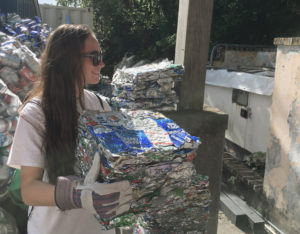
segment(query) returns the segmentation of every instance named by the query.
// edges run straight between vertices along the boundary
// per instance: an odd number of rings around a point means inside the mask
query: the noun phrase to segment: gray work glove
[[[98,151],[94,157],[93,165],[90,170],[84,181],[80,178],[75,176],[58,177],[57,184],[55,190],[55,200],[56,204],[61,210],[65,210],[77,208],[84,208],[91,212],[98,219],[102,220],[110,219],[123,213],[129,210],[132,199],[132,190],[128,181],[117,182],[109,184],[95,182],[98,175],[100,166],[100,157]]]

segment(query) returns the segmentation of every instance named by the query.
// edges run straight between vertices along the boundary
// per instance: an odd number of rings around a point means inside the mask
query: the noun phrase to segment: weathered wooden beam
[[[180,100],[178,107],[179,110],[203,110],[204,93],[206,69],[209,47],[210,33],[213,4],[213,0],[180,0],[179,5],[179,9],[176,44],[175,59],[175,63],[184,64],[185,68],[184,78],[178,89]]]

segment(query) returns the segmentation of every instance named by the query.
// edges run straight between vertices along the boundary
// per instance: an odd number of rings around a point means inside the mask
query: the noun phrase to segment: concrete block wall
[[[231,50],[226,50],[225,53],[225,57],[224,66],[229,68],[234,67],[244,66],[245,67],[261,67],[274,68],[275,66],[276,51],[270,49],[270,51],[257,51],[253,50],[253,51]]]

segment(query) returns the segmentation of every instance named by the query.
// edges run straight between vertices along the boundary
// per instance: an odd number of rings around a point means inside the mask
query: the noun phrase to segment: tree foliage
[[[179,0],[57,0],[57,5],[70,6],[94,7],[94,30],[103,48],[106,63],[105,74],[111,75],[114,65],[119,62],[126,53],[136,55],[136,59],[145,59],[154,60],[158,58],[165,58],[174,59],[176,36],[178,10]],[[217,43],[228,43],[266,45],[273,45],[273,39],[276,37],[289,37],[300,36],[300,0],[214,0],[213,18],[211,32],[211,46]]]
[[[212,43],[227,43],[250,44],[257,44],[261,45],[263,44],[272,45],[274,37],[287,37],[300,36],[300,0],[218,0],[214,0],[214,8],[211,35]]]
[[[178,6],[178,0],[89,0],[57,0],[57,4],[66,6],[75,5],[80,5],[86,7],[93,7],[94,11],[94,30],[103,48],[104,52],[106,66],[104,69],[104,73],[111,75],[114,65],[121,60],[125,54],[131,54],[136,55],[136,60],[143,59],[154,60],[158,58],[165,58],[174,59],[177,22]]]

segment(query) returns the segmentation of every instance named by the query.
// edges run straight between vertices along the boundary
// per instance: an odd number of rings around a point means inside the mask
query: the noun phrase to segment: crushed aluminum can
[[[19,70],[19,74],[23,77],[32,82],[38,81],[37,80],[38,78],[37,77],[28,67],[24,66]]]

